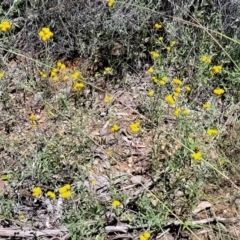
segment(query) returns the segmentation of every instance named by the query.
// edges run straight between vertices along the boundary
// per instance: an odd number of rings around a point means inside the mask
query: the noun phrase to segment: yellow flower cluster
[[[175,45],[176,45],[176,41],[172,40],[170,43],[170,45],[171,47]]]
[[[168,77],[164,76],[159,80],[159,84],[162,85],[164,85],[166,82],[167,78]]]
[[[50,29],[51,28],[45,27],[43,27],[39,33],[39,35],[38,33],[39,37],[43,40],[41,41],[45,41],[44,42],[50,39],[53,35],[53,34]]]
[[[111,127],[110,131],[111,129],[111,133],[112,131],[113,133],[118,131],[119,130],[119,126],[116,124],[115,124]]]
[[[213,93],[217,95],[222,95],[225,91],[225,90],[221,88],[217,88],[213,90]]]
[[[155,93],[153,92],[155,91],[152,90],[148,91],[148,93],[149,97],[153,97]]]
[[[220,65],[216,65],[212,67],[210,71],[210,75],[213,75],[218,73],[222,70],[222,66]]]
[[[9,21],[2,21],[0,25],[0,28],[2,32],[6,32],[11,29],[11,25]]]
[[[166,101],[171,105],[175,104],[175,100],[174,100],[172,95],[168,95],[165,97],[165,101]]]
[[[202,62],[207,63],[211,63],[211,58],[207,57],[209,56],[203,55],[201,59]]]
[[[208,109],[212,106],[208,103],[204,103],[206,104],[203,104],[203,108],[206,109]]]
[[[112,7],[114,4],[115,0],[109,0],[107,4],[109,6],[107,7]]]
[[[162,27],[162,25],[158,23],[155,23],[154,26],[155,29],[161,29]]]
[[[60,70],[64,70],[66,67],[67,66],[63,63],[59,62],[57,62],[57,66]]]
[[[82,73],[78,71],[75,71],[71,76],[73,81],[77,80],[78,78],[82,78]]]
[[[72,196],[72,192],[70,191],[71,187],[70,184],[65,184],[64,186],[59,188],[59,192],[61,197],[64,198],[70,198]]]
[[[218,134],[218,130],[214,129],[209,129],[208,128],[207,133],[209,136],[217,135]]]
[[[174,96],[177,97],[178,97],[181,91],[181,88],[180,87],[176,87],[174,91]]]
[[[191,154],[191,157],[195,160],[201,160],[202,156],[202,154],[199,150],[198,152],[195,152]]]
[[[189,115],[190,113],[191,112],[187,109],[184,109],[183,112],[180,108],[176,108],[178,109],[175,109],[174,114],[175,116],[179,116],[181,113],[181,112],[185,115]]]
[[[42,78],[46,78],[47,76],[47,74],[45,72],[41,71],[39,73]]]
[[[0,72],[0,78],[3,78],[5,74],[2,72]]]
[[[34,187],[32,191],[32,195],[33,197],[37,197],[41,195],[42,193],[42,191],[40,187]]]
[[[154,73],[154,69],[152,67],[147,70],[147,71],[149,74],[153,74]]]
[[[187,92],[190,92],[191,91],[191,87],[190,86],[186,86],[185,88]]]
[[[112,100],[112,96],[107,95],[105,98],[105,102],[108,103],[110,103]]]
[[[172,81],[173,84],[177,85],[181,85],[182,83],[182,81],[180,79],[174,78]]]
[[[139,240],[148,240],[150,238],[151,234],[148,232],[144,232],[139,238]]]
[[[131,132],[136,133],[138,133],[140,130],[140,122],[137,122],[130,124],[130,128]]]
[[[117,200],[114,200],[112,203],[112,207],[114,208],[118,208],[116,207],[120,206],[121,202]]]
[[[48,197],[52,199],[53,199],[57,196],[56,195],[54,192],[50,191],[48,191],[46,195]]]
[[[37,120],[37,116],[33,114],[32,113],[29,117],[29,120],[32,121],[36,121]]]
[[[74,92],[75,91],[78,91],[82,89],[83,87],[84,89],[84,83],[80,82],[81,83],[75,83],[73,87]]]
[[[106,67],[104,70],[104,75],[112,74],[113,73],[113,69],[110,67]]]
[[[155,59],[159,57],[161,55],[159,53],[155,51],[151,51],[150,53],[153,59]]]

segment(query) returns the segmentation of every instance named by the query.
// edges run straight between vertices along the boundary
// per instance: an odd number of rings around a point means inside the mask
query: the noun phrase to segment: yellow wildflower
[[[111,67],[106,67],[104,70],[104,75],[111,74],[112,74],[113,71]]]
[[[207,63],[211,63],[211,58],[207,57],[209,56],[203,55],[201,59],[202,62]]]
[[[190,113],[191,112],[187,109],[186,108],[183,112],[184,115],[189,115]]]
[[[217,88],[213,90],[213,93],[217,95],[222,95],[225,91],[226,90],[219,88]]]
[[[216,135],[218,134],[218,130],[214,129],[209,129],[208,128],[207,133],[209,136]]]
[[[42,191],[40,187],[34,187],[32,191],[33,192],[32,195],[33,197],[37,197],[42,194]]]
[[[52,77],[52,79],[54,82],[58,81],[58,77],[57,76],[53,76],[55,77]]]
[[[140,122],[136,122],[131,124],[130,125],[130,130],[134,133],[136,133],[140,131]]]
[[[170,51],[171,49],[170,45],[169,47],[168,45],[166,48],[167,51]]]
[[[180,87],[176,87],[174,91],[177,93],[180,93],[181,92],[181,88]]]
[[[210,75],[213,75],[218,73],[222,70],[222,66],[220,65],[216,65],[212,67],[210,71]]]
[[[32,121],[36,121],[37,120],[37,116],[33,114],[32,113],[29,117],[29,120]]]
[[[82,83],[76,83],[73,88],[74,92],[75,91],[81,90],[84,86],[84,83],[80,82]]]
[[[166,101],[171,105],[175,104],[175,100],[173,99],[172,95],[168,95],[165,97],[165,101]]]
[[[115,0],[109,0],[107,4],[109,6],[107,7],[112,7],[114,4]]]
[[[53,199],[57,196],[56,195],[54,192],[50,191],[48,191],[46,195],[48,197]]]
[[[180,79],[174,78],[172,81],[173,84],[177,85],[181,85],[182,83],[182,81]]]
[[[8,21],[2,21],[0,25],[0,28],[2,32],[6,32],[11,29],[11,23]]]
[[[195,160],[201,160],[202,156],[202,154],[199,150],[198,152],[195,152],[191,154],[191,157]]]
[[[43,27],[39,33],[39,37],[44,41],[46,41],[50,39],[53,35],[53,34],[50,29],[51,28],[45,27]]]
[[[163,37],[162,36],[158,38],[159,41],[163,41]]]
[[[72,192],[70,191],[65,191],[67,192],[63,192],[61,195],[62,198],[70,198],[72,196]]]
[[[153,90],[150,90],[148,93],[149,97],[153,97],[154,95],[155,94]]]
[[[69,190],[70,190],[71,186],[70,184],[65,184],[64,186],[59,188],[59,190],[58,190],[60,194]]]
[[[155,71],[154,70],[152,67],[148,69],[147,72],[151,74]]]
[[[208,109],[212,106],[208,103],[204,103],[206,104],[203,104],[203,108],[206,109]]]
[[[177,116],[179,116],[181,112],[181,110],[182,109],[178,108],[174,111],[174,115]]]
[[[93,186],[97,184],[97,181],[96,180],[92,180],[91,183]]]
[[[155,59],[159,57],[160,55],[160,54],[154,51],[151,51],[150,53],[153,59],[154,58]]]
[[[176,45],[176,41],[172,40],[174,41],[171,41],[170,45],[172,46]]]
[[[115,200],[112,202],[112,207],[114,208],[118,208],[116,207],[120,206],[121,203],[119,202],[121,201]]]
[[[106,151],[107,155],[111,156],[113,153],[111,150],[108,150]]]
[[[69,76],[65,75],[62,80],[65,81],[67,81],[69,78]]]
[[[190,86],[186,86],[185,88],[187,92],[190,92],[191,91],[191,87]]]
[[[24,214],[20,214],[19,217],[21,220],[25,219],[25,215]]]
[[[42,78],[46,78],[47,76],[47,74],[45,72],[41,71],[39,73]]]
[[[64,63],[58,62],[57,63],[58,68],[62,70],[66,68],[66,65]]]
[[[149,239],[151,235],[150,232],[145,232],[138,238],[141,240],[148,240]]]
[[[162,81],[166,81],[167,79],[166,75],[165,77],[164,75],[161,79]]]
[[[58,71],[58,69],[57,68],[53,68],[51,71],[51,77],[53,77],[57,75]]]
[[[78,71],[75,71],[71,76],[74,81],[77,80],[77,79],[82,77],[82,73]]]
[[[2,72],[0,72],[0,78],[3,78],[5,74]]]
[[[175,92],[174,91],[174,96],[177,97],[179,96],[179,93]]]
[[[162,25],[158,23],[155,23],[154,26],[155,29],[161,29],[162,27]]]
[[[114,124],[111,128],[111,132],[117,132],[119,130],[119,126],[116,124]]]
[[[112,100],[112,96],[107,95],[105,98],[105,102],[108,103],[110,103]]]
[[[152,76],[152,78],[151,78],[153,82],[157,83],[157,79],[156,76]]]

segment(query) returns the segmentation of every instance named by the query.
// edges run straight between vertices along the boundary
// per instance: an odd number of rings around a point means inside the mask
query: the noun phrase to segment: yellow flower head
[[[115,0],[109,0],[107,4],[109,6],[107,7],[112,7],[114,4]]]
[[[111,132],[113,132],[113,133],[118,131],[119,130],[119,126],[116,124],[114,124],[111,128]]]
[[[72,192],[71,191],[68,191],[61,193],[61,197],[64,198],[70,198],[72,196]]]
[[[208,109],[212,106],[208,103],[204,103],[206,104],[203,104],[203,108],[206,109]]]
[[[174,96],[177,97],[179,96],[179,93],[178,92],[174,92]]]
[[[69,78],[69,76],[65,75],[64,75],[62,79],[63,81],[67,81]]]
[[[180,79],[174,78],[172,81],[173,84],[177,85],[181,85],[182,83],[182,81]]]
[[[58,78],[59,77],[56,76],[52,77],[52,80],[55,82],[59,81],[58,80]]]
[[[162,36],[158,38],[159,41],[163,41],[163,37]]]
[[[41,71],[39,73],[42,78],[46,78],[47,76],[47,74],[45,72]]]
[[[170,51],[171,49],[170,45],[169,47],[168,45],[166,48],[167,51]]]
[[[158,23],[155,23],[154,26],[155,29],[161,29],[162,27],[162,25]]]
[[[57,63],[58,68],[62,70],[66,68],[66,65],[64,63],[58,62]]]
[[[71,186],[70,184],[65,184],[64,186],[59,188],[59,190],[58,190],[60,194],[61,194],[70,190]]]
[[[25,219],[25,215],[24,214],[20,214],[19,217],[21,220]]]
[[[187,92],[190,92],[191,91],[191,87],[190,86],[186,86],[185,88]]]
[[[0,72],[0,78],[3,78],[5,74],[2,72]]]
[[[37,197],[42,194],[42,191],[40,187],[34,187],[32,191],[32,195],[33,197]]]
[[[191,157],[195,160],[201,160],[202,156],[202,154],[199,150],[198,152],[195,152],[191,154]]]
[[[50,39],[53,35],[53,34],[50,29],[50,28],[47,27],[43,27],[39,33],[39,35],[38,33],[39,37],[43,40],[41,41],[46,41]]]
[[[152,76],[152,78],[151,78],[154,83],[157,83],[157,79],[156,76]]]
[[[186,108],[183,112],[184,115],[189,115],[190,113],[191,112],[187,109]]]
[[[111,67],[106,67],[104,70],[104,75],[111,74],[113,73],[113,71]]]
[[[77,80],[77,79],[82,77],[82,73],[78,71],[75,71],[71,76],[74,81]]]
[[[216,65],[212,67],[210,71],[210,75],[213,75],[218,73],[222,70],[222,66],[220,65]]]
[[[153,90],[150,90],[148,93],[149,97],[153,97],[154,95],[155,94]]]
[[[175,104],[175,100],[173,99],[172,95],[168,95],[165,97],[165,101],[166,101],[171,105]]]
[[[213,90],[213,93],[217,95],[222,95],[225,91],[226,90],[219,88],[217,88]]]
[[[207,63],[211,63],[211,58],[207,57],[209,56],[203,55],[201,59],[202,62]]]
[[[151,51],[150,53],[153,59],[154,58],[155,59],[159,57],[160,55],[160,54],[154,51]]]
[[[176,41],[172,40],[174,41],[171,41],[170,46],[172,46],[176,45]]]
[[[9,21],[2,21],[0,24],[0,28],[2,32],[6,32],[11,29],[11,25]]]
[[[209,136],[217,135],[218,134],[218,130],[214,129],[209,129],[208,128],[207,133]]]
[[[53,199],[57,196],[56,195],[54,192],[50,191],[48,191],[46,195],[48,197]]]
[[[114,208],[118,208],[116,207],[120,206],[121,203],[119,202],[121,201],[115,200],[112,202],[112,207]]]
[[[82,83],[76,83],[73,88],[74,92],[75,91],[81,90],[84,86],[84,83],[80,82]]]
[[[181,92],[181,88],[180,87],[176,87],[174,91],[176,92],[174,93],[180,93]]]
[[[130,128],[131,132],[136,133],[138,133],[140,130],[140,122],[137,122],[130,124]]]
[[[37,116],[33,114],[32,113],[29,117],[29,120],[32,121],[36,121],[37,120]]]
[[[108,103],[110,103],[112,100],[112,96],[107,95],[105,98],[105,102]]]
[[[97,181],[96,180],[92,180],[91,183],[93,186],[97,184]]]
[[[177,116],[179,116],[181,112],[181,110],[182,109],[178,108],[174,111],[174,115]]]
[[[155,71],[154,70],[152,67],[148,69],[147,72],[151,74]]]

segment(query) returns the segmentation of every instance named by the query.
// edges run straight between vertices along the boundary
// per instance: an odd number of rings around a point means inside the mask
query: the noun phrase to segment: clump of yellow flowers
[[[216,65],[212,67],[210,71],[210,74],[211,76],[218,73],[222,70],[222,66],[220,65]]]
[[[217,88],[213,90],[213,93],[217,95],[222,95],[225,91],[225,90],[221,88]]]
[[[211,63],[211,58],[207,57],[209,56],[203,55],[201,59],[202,62],[207,63]]]
[[[111,128],[111,132],[113,132],[113,133],[118,131],[119,130],[119,126],[116,124],[114,124]]]
[[[6,32],[10,30],[11,29],[11,25],[9,21],[2,21],[0,24],[0,28],[2,32]]]
[[[150,53],[153,59],[155,59],[159,57],[161,55],[159,53],[155,51],[151,51]]]
[[[140,130],[140,122],[137,122],[130,124],[130,128],[131,132],[136,133],[138,133]]]
[[[173,99],[172,95],[168,95],[165,97],[165,101],[166,101],[171,105],[175,104],[175,100]]]
[[[53,34],[50,29],[51,28],[45,27],[43,27],[39,33],[39,35],[38,33],[39,37],[43,40],[41,41],[45,41],[44,42],[49,40],[53,35]]]
[[[201,160],[202,156],[202,154],[199,150],[198,152],[195,152],[191,154],[191,157],[195,160]]]
[[[34,187],[32,191],[32,195],[33,197],[37,197],[41,195],[42,193],[42,191],[40,187]]]
[[[109,0],[107,4],[109,6],[107,7],[112,7],[114,4],[115,0]]]
[[[112,207],[114,208],[118,208],[116,207],[120,206],[121,202],[118,200],[114,200],[112,203]]]
[[[151,236],[149,232],[144,232],[139,238],[139,240],[148,240],[150,237]]]
[[[218,134],[218,130],[216,129],[209,129],[208,128],[207,133],[209,136],[217,135]]]
[[[71,185],[69,184],[65,184],[64,186],[59,188],[59,192],[61,197],[64,198],[70,198],[72,196],[72,192],[69,190],[71,189]]]
[[[74,87],[73,85],[73,90],[75,91],[79,91],[80,90],[84,87],[84,83],[80,82],[81,83],[75,83]]]

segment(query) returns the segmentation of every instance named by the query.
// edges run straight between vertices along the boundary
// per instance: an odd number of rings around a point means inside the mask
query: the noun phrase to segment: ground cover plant
[[[0,192],[0,209],[1,223],[0,234],[1,238],[75,239],[239,239],[240,173],[238,160],[240,156],[239,117],[240,64],[239,60],[240,44],[237,18],[240,7],[235,1],[144,1],[140,0],[124,1],[54,1],[46,0],[38,1],[17,0],[0,2],[0,129],[1,169]]]

